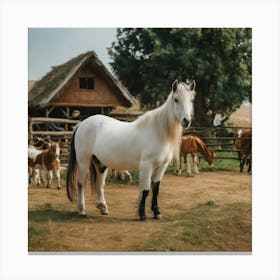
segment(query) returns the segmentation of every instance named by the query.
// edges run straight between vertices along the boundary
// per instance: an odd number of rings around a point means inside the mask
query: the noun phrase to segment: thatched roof
[[[136,103],[133,97],[125,87],[115,78],[98,58],[95,52],[91,51],[80,55],[59,66],[52,67],[52,70],[45,75],[41,80],[37,81],[29,91],[28,102],[29,107],[43,108],[47,106],[60,92],[63,88],[78,70],[86,63],[90,63],[96,73],[98,73],[114,90],[124,102],[127,107],[130,107]]]
[[[28,80],[28,91],[30,91],[34,85],[36,81],[37,80]]]

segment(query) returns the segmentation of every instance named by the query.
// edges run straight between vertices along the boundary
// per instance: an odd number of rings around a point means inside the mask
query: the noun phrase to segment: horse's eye
[[[177,104],[179,102],[177,98],[174,99],[174,100]]]

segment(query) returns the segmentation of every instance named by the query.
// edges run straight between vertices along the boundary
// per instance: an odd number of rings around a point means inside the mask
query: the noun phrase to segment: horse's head
[[[174,112],[176,117],[184,127],[188,128],[190,126],[192,118],[193,112],[193,103],[195,95],[195,88],[196,84],[194,80],[188,85],[184,83],[179,83],[178,80],[175,80],[172,85],[172,99],[174,108]]]
[[[213,149],[209,148],[208,149],[208,154],[206,159],[210,167],[214,167],[214,162],[215,154]]]
[[[53,154],[55,155],[56,159],[59,159],[60,153],[60,148],[58,143],[54,142],[52,143],[50,148]]]

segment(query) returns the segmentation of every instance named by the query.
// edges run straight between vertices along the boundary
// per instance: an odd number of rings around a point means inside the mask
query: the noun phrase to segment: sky
[[[112,42],[116,40],[116,36],[117,28],[28,28],[28,80],[40,80],[46,73],[50,71],[52,66],[63,64],[72,58],[87,51],[95,51],[98,57],[110,71],[111,69],[109,64],[110,58],[108,55],[107,48],[111,46]]]

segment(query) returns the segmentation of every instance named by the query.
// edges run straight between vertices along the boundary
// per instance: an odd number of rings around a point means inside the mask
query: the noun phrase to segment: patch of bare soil
[[[88,251],[92,252],[129,251],[148,251],[152,250],[163,251],[167,250],[194,251],[251,251],[251,176],[246,173],[222,172],[203,172],[197,175],[189,177],[166,174],[160,186],[159,205],[163,216],[163,220],[154,220],[150,207],[151,192],[148,198],[146,209],[148,221],[138,221],[137,208],[140,187],[128,185],[106,185],[105,190],[105,195],[109,208],[110,214],[106,216],[101,215],[95,205],[95,199],[91,192],[89,186],[86,190],[86,196],[87,218],[80,218],[76,213],[76,205],[69,202],[66,196],[65,183],[61,190],[57,190],[54,183],[51,189],[33,187],[28,190],[29,208],[29,251],[73,251],[77,252]],[[181,222],[178,232],[186,233],[187,223],[190,219],[193,224],[195,219],[200,219],[202,225],[210,222],[214,225],[216,212],[220,220],[227,220],[226,228],[222,229],[223,238],[217,228],[213,228],[214,235],[210,243],[204,229],[201,232],[202,238],[196,233],[197,242],[188,239],[184,236],[177,234],[177,227],[173,228],[175,238],[179,239],[180,247],[169,248],[165,243],[170,243],[168,232],[172,225]],[[224,210],[237,203],[241,205],[250,205],[245,209],[241,208],[231,209],[226,218],[221,216]],[[202,221],[203,214],[210,206],[214,206],[213,214],[206,216],[212,221]],[[203,204],[199,211],[190,212]],[[232,215],[232,224],[227,221]],[[155,239],[160,244],[154,243]],[[197,223],[197,229],[201,225]]]

